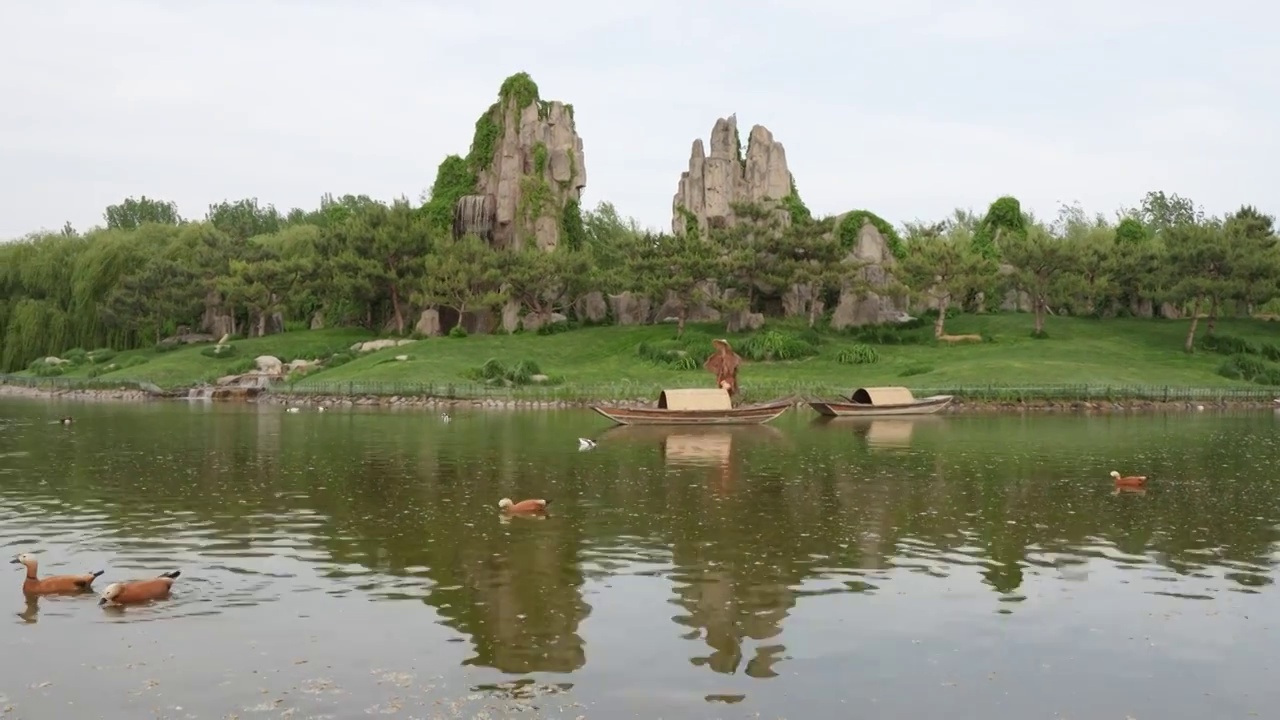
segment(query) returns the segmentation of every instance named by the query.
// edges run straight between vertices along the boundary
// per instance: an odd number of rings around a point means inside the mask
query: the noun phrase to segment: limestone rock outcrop
[[[583,142],[576,130],[572,106],[560,102],[541,100],[537,87],[526,73],[518,73],[504,81],[497,100],[477,122],[475,137],[466,163],[475,176],[474,191],[459,198],[453,208],[453,227],[455,238],[470,232],[484,238],[497,248],[519,248],[526,242],[535,242],[540,249],[552,249],[562,240],[567,205],[578,203],[587,181]]]
[[[841,290],[839,301],[832,314],[831,327],[836,330],[860,325],[900,322],[907,318],[907,302],[904,294],[898,291],[891,272],[896,262],[885,239],[872,223],[867,220],[859,231],[856,244],[851,250],[849,259],[863,264],[859,274],[866,287],[860,288],[851,283]]]
[[[729,227],[734,221],[733,205],[739,203],[766,204],[770,201],[779,201],[793,193],[793,179],[787,165],[785,149],[764,126],[752,126],[744,155],[737,126],[736,114],[716,120],[709,140],[710,152],[706,151],[700,138],[693,141],[688,170],[682,173],[673,201],[672,232],[678,235],[683,234],[690,223],[694,221],[704,234],[709,228]],[[778,217],[784,222],[790,222],[790,215],[782,211]]]

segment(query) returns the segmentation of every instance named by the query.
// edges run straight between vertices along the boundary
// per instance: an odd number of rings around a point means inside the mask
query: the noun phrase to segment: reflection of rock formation
[[[672,617],[675,623],[695,629],[685,638],[694,639],[701,637],[711,650],[710,654],[692,658],[693,664],[707,666],[717,673],[732,674],[742,670],[749,676],[759,678],[772,677],[777,674],[774,667],[785,648],[781,643],[756,642],[743,669],[743,660],[748,652],[744,647],[747,640],[766,641],[781,634],[781,623],[795,604],[796,598],[783,570],[764,563],[755,563],[716,543],[687,538],[673,542],[673,557],[678,570],[675,602],[686,610],[687,614]]]
[[[509,557],[494,557],[472,564],[466,571],[479,607],[482,626],[472,629],[477,654],[467,664],[490,666],[506,673],[571,672],[586,665],[585,643],[576,630],[591,609],[580,596],[581,576],[576,570],[567,571],[564,548],[558,546],[556,537],[517,548]],[[556,525],[545,523],[526,523],[516,531],[529,534],[540,533]]]

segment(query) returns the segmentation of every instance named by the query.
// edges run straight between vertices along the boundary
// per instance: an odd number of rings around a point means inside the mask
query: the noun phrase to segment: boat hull
[[[820,414],[827,417],[873,417],[919,415],[926,415],[938,412],[949,405],[955,397],[950,395],[937,395],[916,400],[911,403],[879,406],[845,401],[808,401],[809,406]]]
[[[620,425],[674,425],[697,426],[732,425],[755,425],[767,423],[778,417],[793,405],[792,399],[739,407],[726,410],[675,410],[656,408],[591,405],[592,410]]]

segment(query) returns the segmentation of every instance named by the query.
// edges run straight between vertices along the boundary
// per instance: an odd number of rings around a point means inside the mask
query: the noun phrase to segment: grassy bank
[[[1261,384],[1223,375],[1223,365],[1237,355],[1204,349],[1190,355],[1180,350],[1188,321],[1053,318],[1048,339],[1032,339],[1028,315],[959,316],[948,323],[949,334],[981,334],[985,342],[950,345],[932,343],[928,327],[896,331],[872,330],[861,333],[817,333],[798,325],[775,325],[760,333],[729,338],[748,361],[739,375],[747,396],[757,399],[778,394],[846,392],[859,385],[905,385],[914,389],[1008,398],[1010,388],[1023,388],[1028,396],[1052,394],[1065,399],[1170,393],[1169,399],[1196,399],[1178,392],[1188,388],[1270,391]],[[330,358],[329,366],[290,381],[280,392],[334,394],[410,394],[503,395],[566,398],[648,395],[663,387],[710,386],[710,377],[700,366],[713,338],[724,335],[721,327],[691,325],[684,340],[676,343],[672,326],[580,328],[557,333],[432,338],[364,354],[350,353],[351,344],[375,337],[359,330],[306,331],[235,341],[233,357],[209,357],[209,346],[190,346],[164,352],[151,349],[124,352],[71,367],[48,382],[61,385],[104,384],[141,380],[167,389],[201,384],[247,368],[258,355],[271,355],[284,360]],[[1257,347],[1280,344],[1280,324],[1251,320],[1221,320],[1216,335],[1253,343]],[[511,386],[500,381],[486,383],[480,370],[495,359],[518,384],[535,374],[547,376],[541,384]],[[1280,365],[1259,354],[1257,362],[1280,371]],[[504,374],[491,364],[489,376]]]

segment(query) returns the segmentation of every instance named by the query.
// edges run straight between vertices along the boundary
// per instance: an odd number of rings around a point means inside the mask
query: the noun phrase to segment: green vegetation
[[[870,223],[880,234],[884,239],[889,250],[894,257],[899,259],[905,256],[905,247],[902,239],[896,229],[881,217],[867,210],[853,210],[845,215],[836,227],[837,236],[844,247],[850,249],[856,246],[861,229],[865,224]]]
[[[1060,318],[1052,338],[1038,342],[1027,334],[1025,314],[957,315],[948,321],[954,332],[984,335],[989,342],[953,346],[932,341],[928,327],[878,328],[880,343],[863,339],[877,333],[816,331],[797,321],[753,333],[727,336],[747,362],[741,373],[742,386],[754,394],[811,388],[848,391],[859,385],[902,384],[919,388],[1085,385],[1101,386],[1248,387],[1252,378],[1226,371],[1248,357],[1243,369],[1280,367],[1280,333],[1280,323],[1238,319],[1220,321],[1219,343],[1201,343],[1202,352],[1188,354],[1176,350],[1189,322],[1184,320]],[[656,387],[709,386],[701,365],[712,351],[711,339],[726,334],[716,325],[690,324],[678,341],[670,325],[584,328],[546,335],[535,333],[432,338],[367,353],[352,353],[352,344],[372,339],[374,334],[356,330],[301,331],[231,342],[236,354],[229,358],[209,358],[200,345],[158,354],[151,348],[106,355],[113,370],[91,363],[77,364],[58,374],[68,378],[143,380],[165,387],[184,387],[232,373],[263,354],[284,360],[322,360],[322,368],[292,375],[288,387],[296,391],[337,392],[346,384],[384,383],[390,388],[474,383],[500,386],[543,385],[587,392],[624,382]],[[548,368],[547,379],[531,380]]]
[[[999,197],[980,215],[961,209],[939,222],[893,225],[869,210],[815,218],[792,183],[780,206],[735,205],[733,223],[702,226],[686,207],[674,210],[683,233],[646,231],[607,202],[586,211],[574,200],[554,210],[548,147],[534,145],[518,211],[521,219],[557,222],[562,240],[555,249],[492,247],[476,236],[453,237],[454,209],[494,158],[506,108],[547,107],[527,73],[504,80],[496,103],[478,119],[468,156],[446,156],[424,202],[379,202],[364,195],[324,196],[316,209],[281,212],[252,198],[217,203],[198,220],[183,219],[171,201],[133,197],[105,209],[103,225],[81,233],[68,226],[0,245],[0,371],[44,378],[144,380],[163,386],[190,384],[249,369],[259,355],[311,362],[290,377],[294,384],[346,382],[480,383],[497,389],[556,384],[567,390],[618,381],[693,384],[715,335],[728,335],[751,366],[742,380],[753,387],[873,384],[909,379],[919,385],[1099,383],[1239,387],[1280,385],[1280,325],[1249,318],[1280,315],[1280,246],[1272,217],[1250,206],[1210,218],[1188,198],[1153,191],[1113,220],[1066,206],[1051,223],[1033,217],[1011,196]],[[870,291],[908,307],[916,318],[901,325],[857,327],[843,299]],[[849,253],[868,225],[881,234],[896,262],[874,269]],[[362,355],[351,344],[379,337],[401,338],[407,345]],[[204,333],[203,344],[187,345],[174,336]]]

